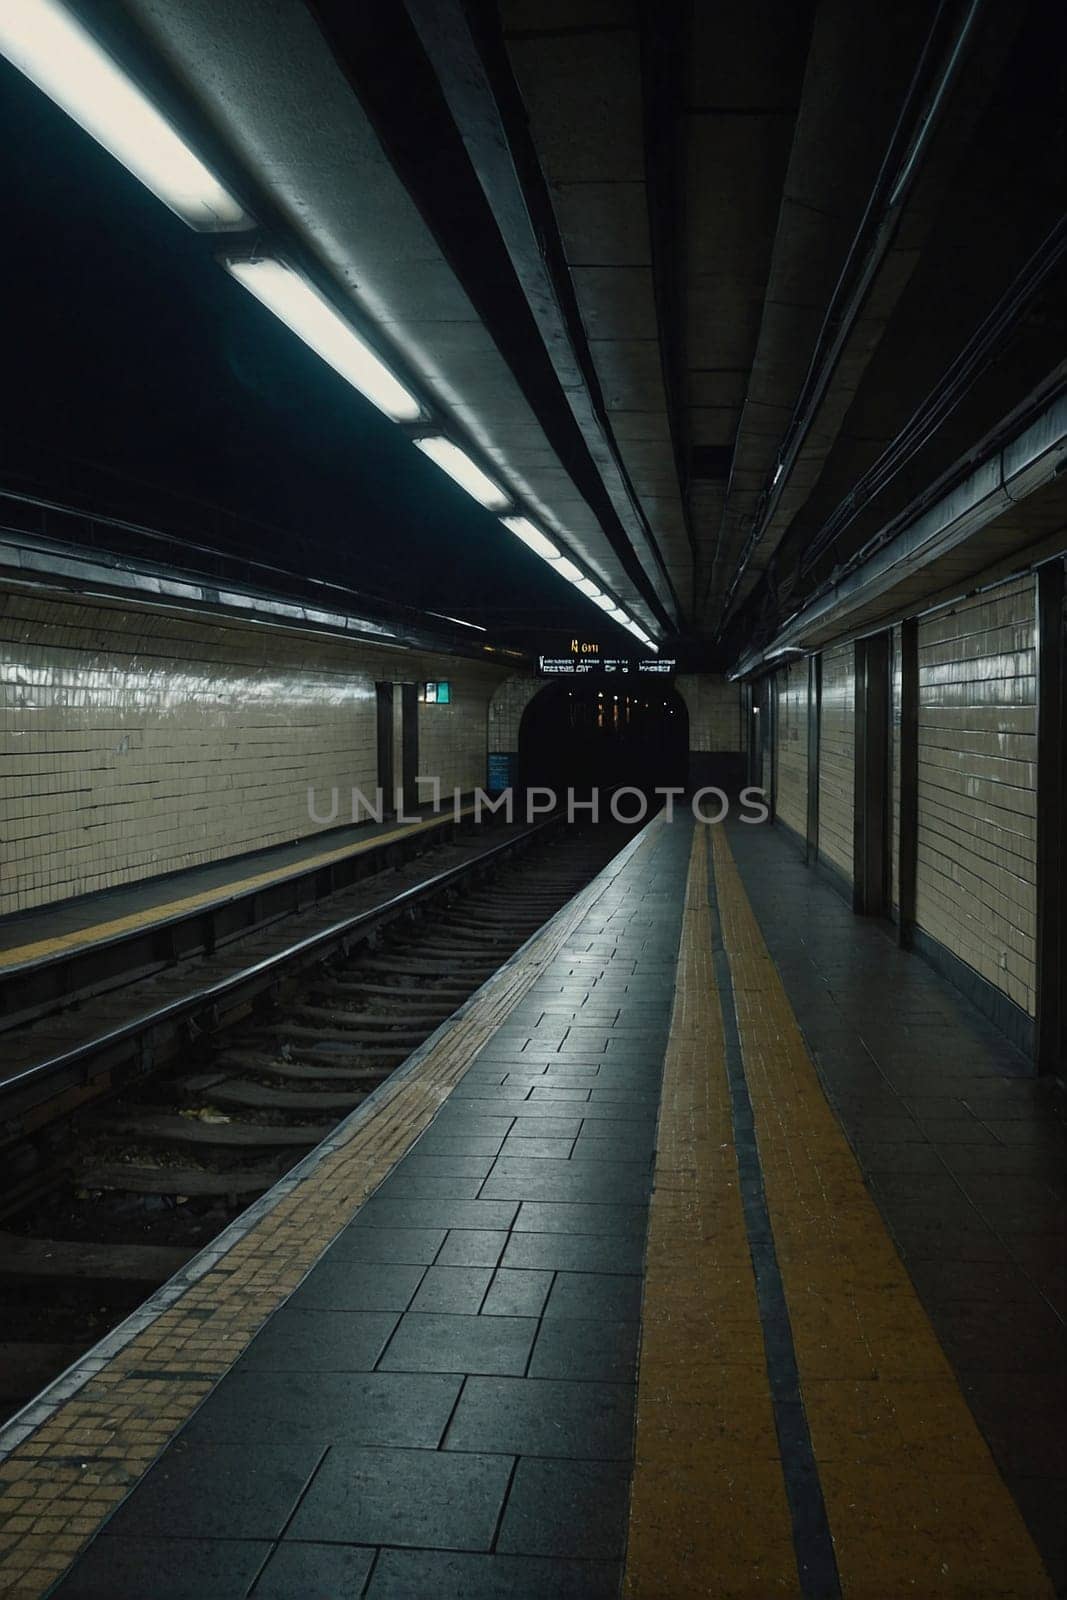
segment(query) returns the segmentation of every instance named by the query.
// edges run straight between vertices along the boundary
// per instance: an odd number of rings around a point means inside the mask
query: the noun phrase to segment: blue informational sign
[[[487,788],[490,795],[496,795],[516,784],[518,756],[516,752],[491,752],[488,757],[488,777]]]

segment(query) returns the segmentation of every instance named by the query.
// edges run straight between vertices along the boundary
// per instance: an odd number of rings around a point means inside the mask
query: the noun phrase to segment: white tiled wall
[[[0,591],[0,914],[302,837],[315,830],[307,811],[307,786],[315,785],[321,814],[327,813],[331,786],[373,792],[376,785],[375,680],[451,679],[453,704],[420,707],[421,773],[437,773],[445,786],[469,789],[485,781],[487,703],[502,674],[495,666],[167,612],[64,598],[36,598]]]
[[[775,686],[777,695],[776,810],[778,817],[804,839],[807,833],[808,735],[808,664],[806,660],[791,665],[776,675]]]
[[[919,630],[919,802],[917,892],[917,924],[1033,1015],[1034,1007],[1036,780],[1036,732],[1035,585],[1028,577],[923,620]]]
[[[822,687],[820,733],[819,813],[819,854],[828,860],[851,881],[853,874],[855,725],[855,646],[850,643],[824,652],[822,660]]]

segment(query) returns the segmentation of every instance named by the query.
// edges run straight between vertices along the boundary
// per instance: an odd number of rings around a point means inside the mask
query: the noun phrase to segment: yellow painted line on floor
[[[0,970],[82,947],[180,916],[285,879],[300,876],[312,870],[454,821],[451,811],[447,816],[434,817],[397,828],[356,843],[308,857],[294,864],[235,879],[231,882],[197,894],[151,906],[129,915],[21,946],[0,950]],[[472,815],[474,807],[461,809],[460,818]]]
[[[729,958],[743,1055],[773,1231],[792,1327],[802,1390],[845,1599],[896,1600],[900,1597],[1034,1600],[1054,1593],[1035,1546],[983,1439],[821,1085],[786,994],[749,902],[722,828],[714,831],[714,862],[723,936]]]
[[[800,1594],[790,1519],[780,1463],[755,1284],[738,1182],[719,1001],[715,985],[707,888],[707,829],[696,828],[690,861],[668,1050],[666,1055],[647,1248],[634,1467],[624,1593],[638,1600],[685,1600],[689,1596],[754,1597],[793,1596]]]
[[[285,1301],[330,1242],[421,1133],[464,1071],[571,936],[585,915],[631,862],[651,847],[662,824],[654,818],[635,852],[573,899],[517,961],[481,989],[467,1011],[407,1076],[385,1085],[374,1115],[354,1128],[346,1143],[328,1155],[173,1304],[135,1337],[0,1463],[0,1594],[7,1600],[40,1600],[245,1349],[268,1316]]]

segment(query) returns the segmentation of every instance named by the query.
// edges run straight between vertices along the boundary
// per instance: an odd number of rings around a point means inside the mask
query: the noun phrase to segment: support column
[[[901,623],[901,691],[899,831],[897,845],[898,852],[899,906],[898,943],[904,948],[912,948],[916,914],[918,808],[918,732],[919,686],[918,619],[910,618]]]
[[[855,773],[854,807],[853,908],[862,915],[887,915],[889,910],[889,778],[890,632],[883,632],[857,642],[855,649]]]
[[[1037,606],[1038,655],[1036,898],[1037,902],[1036,979],[1036,1055],[1038,1071],[1060,1072],[1067,1058],[1067,1021],[1065,999],[1067,951],[1067,828],[1063,814],[1067,799],[1067,611],[1065,604],[1065,561],[1060,557],[1038,569]]]
[[[394,685],[390,682],[380,681],[375,683],[376,703],[376,759],[377,783],[382,793],[383,816],[393,815],[395,798],[394,791],[395,783],[393,745],[394,715]]]
[[[416,781],[418,770],[418,686],[414,683],[403,683],[401,689],[401,783],[405,814],[414,815],[419,802],[418,787]]]
[[[807,793],[806,864],[814,864],[818,857],[819,829],[819,785],[822,683],[822,655],[816,654],[808,659]]]

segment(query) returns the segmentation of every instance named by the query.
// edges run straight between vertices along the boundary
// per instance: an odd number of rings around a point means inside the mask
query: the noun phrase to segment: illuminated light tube
[[[554,570],[573,584],[577,584],[582,579],[583,575],[577,565],[566,557],[561,555],[551,563]]]
[[[360,393],[393,421],[415,421],[422,415],[420,404],[338,312],[303,276],[275,258],[265,257],[253,260],[226,259],[223,263],[227,271]]]
[[[554,562],[560,559],[561,553],[556,545],[549,539],[527,518],[520,516],[502,517],[501,522],[525,544],[544,560]]]
[[[253,225],[252,219],[101,44],[56,0],[0,0],[0,51],[166,205],[194,229],[207,232],[247,229]]]
[[[613,619],[624,627],[629,628],[633,625],[633,619],[619,607],[617,613]]]
[[[607,613],[614,613],[617,609],[616,604],[612,598],[604,594],[600,594],[596,596],[590,596],[594,599],[594,603]]]
[[[581,592],[589,598],[595,600],[602,596],[602,592],[588,577],[583,577],[578,580],[576,580],[574,586]]]
[[[510,504],[510,498],[463,450],[442,435],[414,439],[415,446],[430,459],[485,508],[491,511],[498,511]]]

